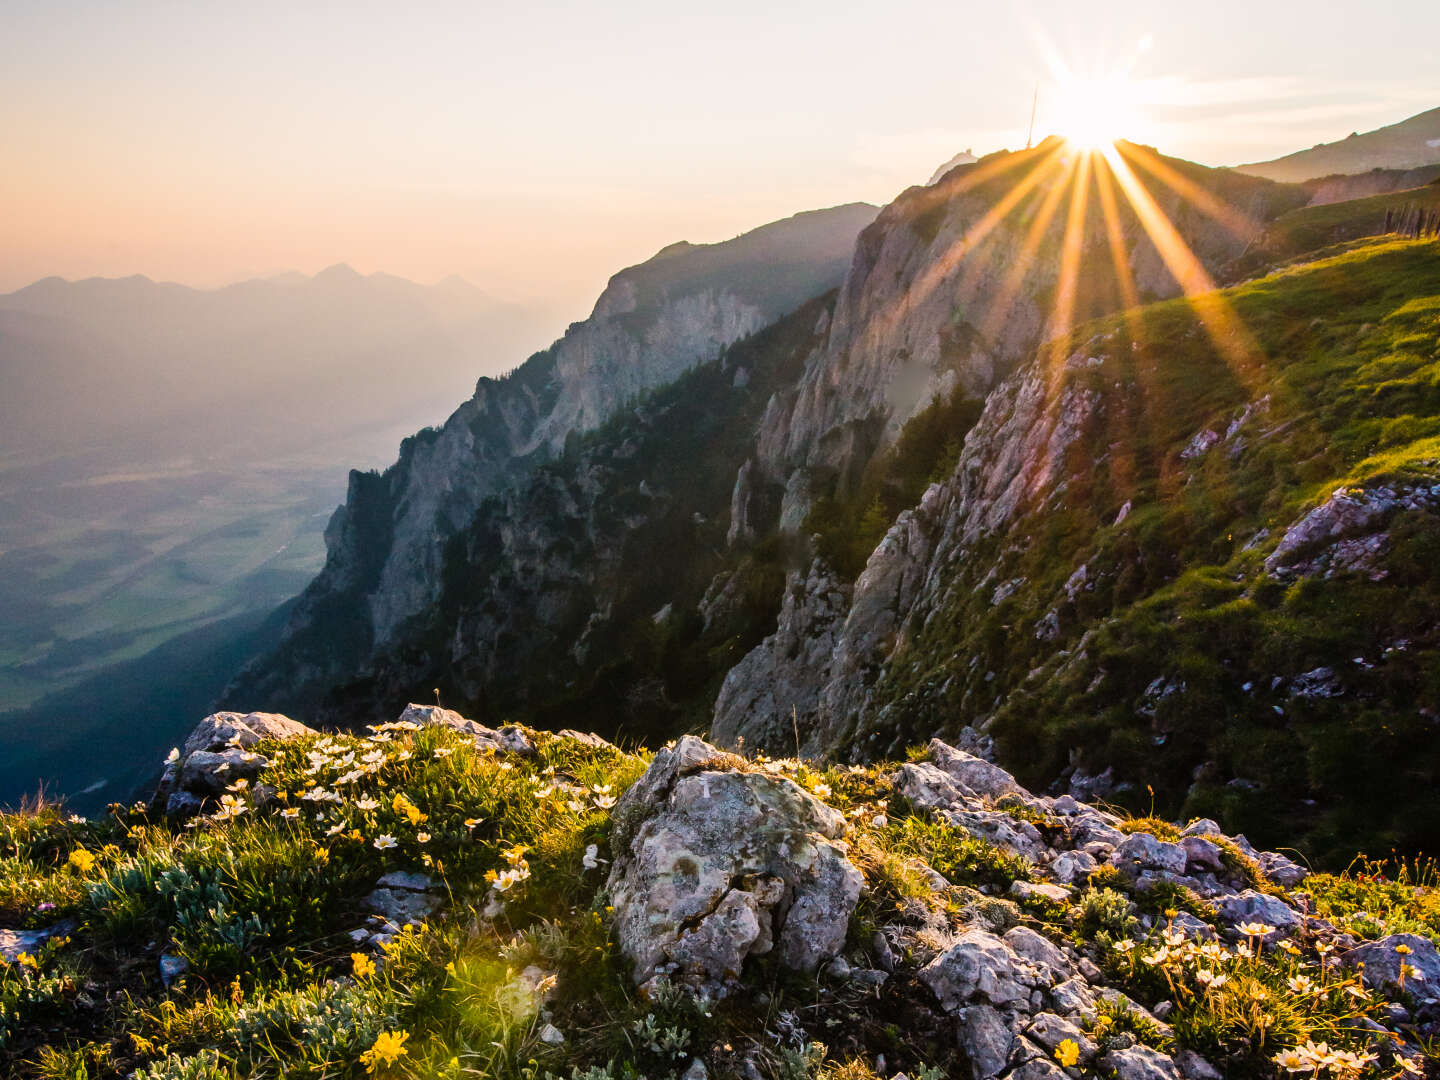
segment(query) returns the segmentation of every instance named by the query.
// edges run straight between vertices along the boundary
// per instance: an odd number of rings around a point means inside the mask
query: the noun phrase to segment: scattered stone
[[[551,1046],[560,1045],[565,1042],[565,1035],[553,1024],[547,1022],[541,1026],[537,1034],[538,1041]]]
[[[709,1073],[704,1061],[697,1057],[692,1059],[688,1067],[681,1075],[680,1080],[709,1080]]]
[[[1183,836],[1180,844],[1186,855],[1186,870],[1193,872],[1197,871],[1212,871],[1218,873],[1224,870],[1221,850],[1217,844],[1202,835]]]
[[[1216,1069],[1204,1058],[1194,1051],[1186,1049],[1180,1051],[1174,1055],[1174,1061],[1185,1080],[1224,1080],[1223,1074]]]
[[[389,926],[388,932],[392,934],[405,926],[424,922],[443,902],[440,891],[431,878],[424,874],[400,871],[393,871],[380,878],[375,889],[365,898],[365,906],[381,917]]]
[[[188,818],[202,811],[207,800],[218,795],[238,779],[254,779],[269,762],[249,749],[264,739],[290,739],[319,733],[281,714],[257,712],[248,713],[218,712],[205,717],[192,731],[184,743],[167,763],[150,805],[152,812],[163,812],[175,819]]]
[[[1049,864],[1049,872],[1054,881],[1061,884],[1068,884],[1082,878],[1086,877],[1096,869],[1098,864],[1094,856],[1083,850],[1064,851]]]

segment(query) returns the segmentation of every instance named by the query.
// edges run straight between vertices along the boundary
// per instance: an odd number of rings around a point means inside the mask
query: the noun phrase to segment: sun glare
[[[1060,99],[1057,103],[1059,117],[1058,132],[1072,144],[1085,150],[1100,150],[1111,146],[1118,139],[1135,137],[1135,129],[1138,118],[1134,89],[1124,76],[1115,75],[1103,78],[1066,80],[1058,88]]]

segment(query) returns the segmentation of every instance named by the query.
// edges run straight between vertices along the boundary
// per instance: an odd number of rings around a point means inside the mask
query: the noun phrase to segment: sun
[[[1058,132],[1077,148],[1094,151],[1106,150],[1121,138],[1134,136],[1138,118],[1136,89],[1124,75],[1115,74],[1097,78],[1069,78],[1061,81],[1057,88]]]

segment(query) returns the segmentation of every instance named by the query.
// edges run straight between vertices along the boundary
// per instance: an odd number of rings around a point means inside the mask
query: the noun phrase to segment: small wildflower
[[[1079,1059],[1079,1045],[1074,1039],[1065,1039],[1055,1048],[1055,1057],[1062,1067],[1070,1068],[1076,1065]]]
[[[325,835],[330,836],[334,836],[344,831],[345,827],[345,822],[338,822],[327,829]]]
[[[479,818],[472,818],[464,819],[464,827],[472,829],[479,825],[483,819]]]
[[[1239,932],[1248,937],[1261,937],[1275,932],[1276,928],[1267,924],[1260,922],[1241,923],[1238,927]]]
[[[165,759],[165,764],[174,764],[178,762],[180,757],[180,752],[178,748],[174,748],[172,747]]]
[[[1287,984],[1292,992],[1299,994],[1309,994],[1315,989],[1315,985],[1312,979],[1304,974],[1291,977],[1287,980]]]
[[[1153,952],[1147,955],[1142,955],[1142,960],[1147,964],[1157,966],[1162,965],[1169,959],[1170,955],[1169,949],[1165,946],[1161,946]]]
[[[438,747],[433,752],[434,759],[442,759],[449,756],[453,753],[453,748],[443,747]]]
[[[84,824],[87,820],[84,816],[77,814],[71,814],[68,819],[71,824]]]
[[[373,976],[376,972],[376,965],[370,957],[362,953],[351,953],[353,974],[358,978],[367,978]]]
[[[81,874],[88,874],[93,868],[96,862],[95,855],[83,847],[78,847],[69,854],[68,864]]]
[[[598,809],[607,810],[613,807],[616,803],[616,797],[609,795],[597,796],[593,803]]]
[[[287,821],[297,820],[300,816],[300,810],[297,808],[287,808],[282,811],[280,816]]]
[[[393,1032],[383,1032],[377,1036],[370,1049],[361,1054],[361,1061],[365,1064],[367,1071],[373,1074],[380,1068],[392,1065],[402,1057],[409,1053],[404,1044],[410,1037],[407,1031],[401,1030]]]
[[[428,843],[431,838],[430,834],[424,831],[417,833],[416,838],[417,843],[424,844]]]
[[[389,834],[385,834],[376,838],[373,842],[373,847],[379,850],[385,850],[393,848],[397,846],[397,842],[394,836]]]
[[[510,762],[501,762],[498,766],[499,771],[511,771],[514,765]]]
[[[355,805],[359,810],[367,812],[372,811],[378,808],[380,804],[377,800],[370,796],[366,796],[356,800]]]

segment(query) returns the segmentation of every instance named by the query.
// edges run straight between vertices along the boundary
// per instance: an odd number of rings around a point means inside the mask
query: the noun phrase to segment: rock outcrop
[[[845,854],[843,817],[788,779],[761,771],[688,735],[658,754],[644,776],[624,795],[615,810],[614,861],[606,891],[615,910],[617,943],[634,966],[635,981],[643,985],[658,977],[718,994],[737,983],[746,958],[775,950],[783,966],[812,973],[822,961],[840,952],[861,888],[861,875]]]
[[[151,801],[152,807],[174,818],[186,818],[200,812],[205,805],[238,781],[253,782],[269,762],[250,748],[264,739],[283,739],[319,734],[307,726],[281,714],[257,712],[248,713],[218,712],[203,719],[166,763],[162,778]]]

